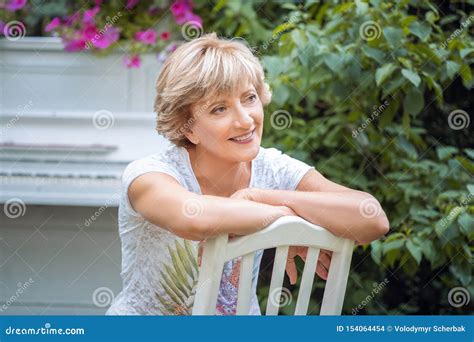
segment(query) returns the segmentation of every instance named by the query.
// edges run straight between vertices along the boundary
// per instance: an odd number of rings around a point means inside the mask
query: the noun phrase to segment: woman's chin
[[[260,149],[260,140],[258,137],[254,137],[254,138],[251,142],[245,143],[243,144],[234,142],[229,140],[230,145],[231,143],[231,148],[234,154],[238,157],[237,159],[241,161],[251,161],[257,156]]]

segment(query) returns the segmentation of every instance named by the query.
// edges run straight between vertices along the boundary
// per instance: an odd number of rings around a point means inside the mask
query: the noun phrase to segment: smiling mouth
[[[238,136],[233,138],[228,139],[231,140],[239,142],[249,140],[247,139],[252,138],[255,132],[255,129],[253,129],[253,130],[243,135]]]

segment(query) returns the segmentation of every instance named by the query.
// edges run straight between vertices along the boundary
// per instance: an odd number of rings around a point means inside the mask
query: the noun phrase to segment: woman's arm
[[[170,231],[174,234],[183,238],[199,241],[225,233],[231,233],[239,235],[250,234],[264,228],[269,224],[281,217],[294,214],[291,210],[283,206],[274,206],[243,199],[232,199],[214,196],[200,195],[190,192],[183,187],[172,177],[166,174],[158,172],[150,172],[136,178],[130,185],[128,189],[128,196],[133,209],[141,215],[148,221]]]
[[[310,222],[321,226],[327,229],[336,235],[354,240],[360,243],[367,243],[381,237],[389,231],[389,222],[379,203],[374,197],[369,194],[355,191],[341,192],[310,192],[256,189],[256,200],[260,202],[277,206],[284,205],[288,206],[299,216]]]
[[[318,171],[310,170],[303,178],[295,191],[279,190],[251,189],[251,200],[276,206],[288,206],[299,216],[308,221],[326,228],[336,235],[354,240],[358,243],[367,243],[381,237],[389,231],[389,222],[378,201],[371,195],[365,192],[350,189],[325,179]]]

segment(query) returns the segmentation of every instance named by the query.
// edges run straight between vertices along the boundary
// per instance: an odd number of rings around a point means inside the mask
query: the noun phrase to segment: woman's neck
[[[201,190],[204,195],[212,195],[228,197],[238,190],[249,186],[251,171],[251,162],[234,162],[219,158],[206,151],[202,151],[196,146],[186,147],[189,154],[193,171],[199,183]]]

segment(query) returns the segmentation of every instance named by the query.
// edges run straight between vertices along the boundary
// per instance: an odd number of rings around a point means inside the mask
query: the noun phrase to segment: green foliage
[[[204,22],[206,31],[215,31],[224,36],[243,36],[261,58],[266,71],[267,79],[273,91],[273,100],[267,112],[283,109],[292,114],[292,125],[285,130],[273,129],[269,114],[266,118],[264,145],[277,147],[313,165],[328,178],[342,184],[371,193],[379,199],[391,223],[391,231],[386,238],[356,249],[345,309],[348,313],[362,301],[373,288],[373,283],[388,278],[387,286],[359,312],[370,314],[403,313],[465,313],[467,309],[454,309],[447,301],[448,291],[455,286],[465,286],[473,295],[472,262],[474,228],[473,179],[474,163],[473,136],[468,134],[470,126],[454,127],[450,114],[455,110],[464,110],[466,115],[472,103],[474,48],[472,32],[468,27],[472,13],[464,13],[467,5],[463,2],[438,9],[432,1],[377,1],[333,2],[305,1],[298,5],[280,2],[245,2],[220,0]]]
[[[168,246],[169,253],[172,263],[168,265],[164,264],[164,271],[160,271],[161,277],[161,284],[165,292],[164,296],[156,292],[156,296],[166,310],[162,314],[169,315],[191,315],[198,281],[198,274],[197,253],[188,240],[183,240],[183,245],[176,240],[174,249]]]

